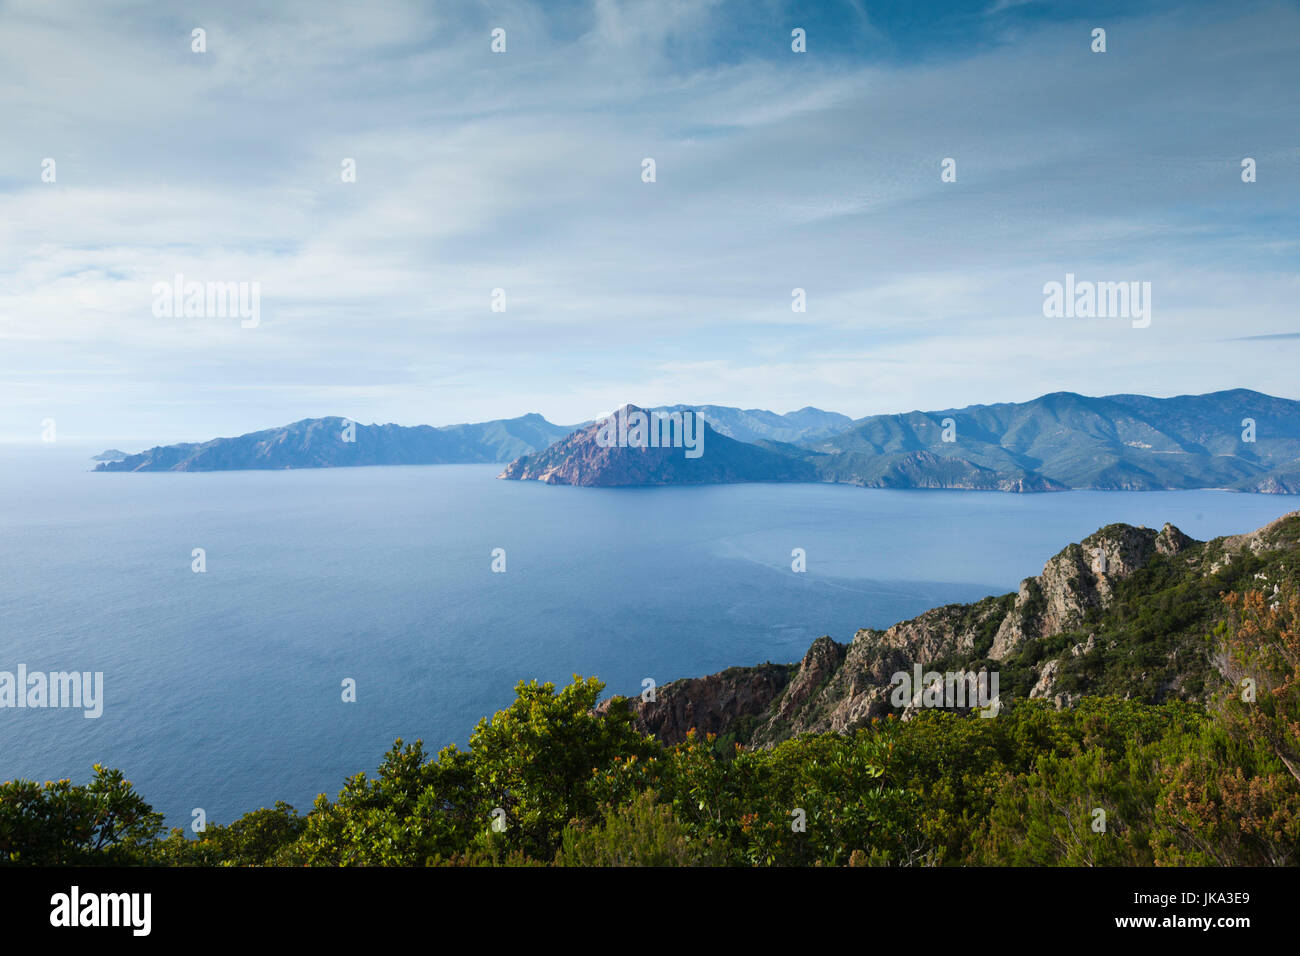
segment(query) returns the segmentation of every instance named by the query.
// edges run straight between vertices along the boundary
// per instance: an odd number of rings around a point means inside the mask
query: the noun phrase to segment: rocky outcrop
[[[1089,611],[1106,607],[1113,595],[1115,584],[1146,564],[1153,554],[1175,555],[1196,542],[1168,523],[1159,534],[1149,529],[1119,524],[1103,528],[1080,543],[1071,545],[1049,560],[1040,576],[1022,581],[1012,609],[1000,626],[989,655],[993,660],[1004,660],[1028,639],[1044,637],[1070,630],[1078,626]]]
[[[778,716],[791,716],[812,697],[841,666],[845,657],[845,647],[824,635],[815,641],[801,662],[796,676],[784,692],[778,711]]]
[[[681,742],[692,729],[701,734],[721,734],[734,728],[743,721],[765,716],[774,701],[789,684],[792,668],[788,665],[765,664],[757,667],[734,668],[704,677],[678,680],[656,689],[652,699],[635,699],[632,704],[642,733],[652,734],[665,742]],[[597,714],[608,710],[610,701],[604,701],[596,708]]]
[[[1189,574],[1209,575],[1234,555],[1300,547],[1300,511],[1253,532],[1202,544],[1168,523],[1160,531],[1123,524],[1109,525],[1050,558],[1039,576],[1025,579],[1017,592],[968,604],[939,607],[884,630],[861,629],[847,646],[821,636],[788,674],[779,667],[738,668],[707,678],[673,682],[660,688],[655,703],[633,702],[641,729],[668,743],[679,742],[691,727],[718,734],[731,732],[755,745],[769,745],[803,733],[844,732],[891,713],[907,718],[912,709],[900,711],[890,702],[894,675],[920,666],[926,670],[995,670],[1015,657],[1027,642],[1075,632],[1114,603],[1119,586],[1160,556],[1174,561]],[[1087,633],[1056,655],[1032,665],[1026,696],[1051,701],[1056,707],[1071,706],[1080,696],[1057,686],[1070,661],[1089,659],[1101,651],[1095,633]],[[1179,690],[1180,678],[1174,677],[1161,690]]]
[[[1046,662],[1043,666],[1036,682],[1029,695],[1030,699],[1046,698],[1050,696],[1061,667],[1061,661],[1053,659]]]
[[[1227,554],[1248,552],[1254,554],[1269,551],[1300,547],[1300,524],[1294,520],[1300,512],[1292,512],[1254,531],[1219,539],[1223,552]]]

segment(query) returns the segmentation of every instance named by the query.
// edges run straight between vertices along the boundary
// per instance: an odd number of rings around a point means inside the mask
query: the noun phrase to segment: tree
[[[75,785],[67,779],[39,784],[29,781],[11,781],[0,784],[0,862],[36,866],[75,865],[125,865],[143,862],[147,850],[162,830],[162,815],[145,802],[119,770],[109,770],[96,763],[92,782],[87,785]]]
[[[158,843],[151,853],[151,861],[160,865],[185,866],[251,866],[288,865],[297,861],[289,849],[303,832],[306,822],[293,807],[278,800],[273,808],[261,808],[248,813],[226,826],[210,824],[193,840],[180,828],[173,828],[167,839]]]
[[[335,803],[322,795],[317,798],[297,844],[287,851],[307,864],[334,866],[424,865],[429,860],[457,853],[467,845],[475,831],[475,788],[468,755],[451,746],[444,749],[436,760],[426,761],[422,741],[405,746],[399,737],[384,757],[375,780],[360,772],[347,780]]]
[[[598,804],[594,790],[594,778],[611,768],[618,758],[652,755],[659,747],[637,731],[626,701],[616,697],[603,715],[592,712],[604,685],[595,678],[573,677],[573,682],[557,693],[553,683],[519,682],[511,706],[480,722],[469,741],[470,763],[478,796],[479,826],[489,829],[498,810],[506,846],[520,848],[535,858],[550,860],[560,846],[562,830],[572,819],[589,820],[597,815]]]

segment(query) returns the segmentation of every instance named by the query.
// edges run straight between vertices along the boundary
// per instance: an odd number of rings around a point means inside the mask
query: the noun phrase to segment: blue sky
[[[1300,10],[1295,3],[1186,4],[625,2],[523,3],[58,3],[0,0],[0,439],[39,441],[43,419],[55,418],[60,438],[140,444],[235,434],[315,415],[439,425],[540,412],[555,422],[584,421],[623,403],[715,403],[786,411],[811,404],[855,415],[1027,399],[1048,391],[1190,393],[1242,386],[1299,399]],[[1086,280],[1151,282],[1153,322],[1044,318],[1042,286],[1070,272]],[[261,325],[247,330],[228,317],[155,317],[151,287],[179,273],[194,281],[260,283]],[[1107,53],[1089,51],[1092,28],[1107,29]],[[790,52],[792,28],[806,29],[808,53]],[[192,28],[207,30],[207,53],[190,52]],[[507,53],[490,52],[492,28],[506,29]],[[1257,160],[1258,182],[1241,182],[1240,161]],[[939,181],[944,157],[957,160],[957,182]],[[642,158],[656,159],[657,182],[641,182]],[[357,160],[357,182],[340,181],[343,158]],[[807,313],[790,311],[794,287],[806,289]],[[490,311],[492,289],[506,290],[506,312]],[[56,159],[57,181],[40,181],[45,157]]]

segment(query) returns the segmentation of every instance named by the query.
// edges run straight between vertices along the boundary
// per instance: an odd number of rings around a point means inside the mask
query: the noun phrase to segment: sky
[[[316,416],[438,426],[539,412],[558,424],[588,420],[622,404],[709,403],[786,411],[812,405],[853,416],[1028,399],[1047,392],[1185,394],[1239,387],[1300,399],[1300,7],[1295,3],[899,3],[672,0],[563,2],[206,2],[183,3],[0,1],[0,441],[39,441],[50,418],[60,439],[104,440],[132,452],[149,444],[233,435]],[[1150,282],[1152,322],[1044,315],[1044,284],[1078,280]],[[184,281],[258,284],[257,326],[231,316],[158,314],[155,284]],[[1241,181],[1245,157],[1256,160],[1256,182]],[[1092,52],[1094,29],[1106,30],[1106,52]],[[806,312],[792,311],[793,289],[804,289]],[[791,49],[794,29],[805,31],[806,53]],[[942,181],[943,160],[955,160],[956,181]],[[505,53],[491,50],[496,28],[505,30]]]

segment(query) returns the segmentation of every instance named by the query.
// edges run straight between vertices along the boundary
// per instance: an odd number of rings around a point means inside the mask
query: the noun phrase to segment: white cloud
[[[1021,42],[908,65],[854,62],[829,56],[712,55],[729,22],[721,4],[600,2],[556,10],[528,4],[230,5],[194,13],[109,3],[83,9],[24,0],[0,9],[0,378],[12,400],[0,409],[0,434],[26,435],[50,405],[72,420],[61,433],[199,438],[324,414],[436,424],[537,411],[572,422],[625,402],[701,401],[781,408],[817,404],[851,414],[1012,399],[1051,390],[1185,392],[1237,385],[1296,395],[1281,349],[1225,352],[1221,338],[1291,330],[1299,155],[1284,134],[1298,122],[1300,13],[1284,5],[1117,21],[1104,59],[1079,48],[1076,23],[1025,27]],[[1042,323],[1041,285],[1066,273],[1154,282],[1157,315],[1146,339]],[[179,272],[196,280],[260,282],[264,322],[254,331],[222,319],[155,319],[149,287]],[[1238,181],[1241,155],[1260,160],[1259,183]],[[209,54],[189,53],[189,28],[208,29]],[[490,54],[488,30],[508,29],[509,53]],[[939,160],[957,158],[958,183],[939,182]],[[789,311],[792,287],[808,289],[809,312]],[[44,156],[58,160],[58,183],[38,181]],[[639,181],[644,156],[657,159],[658,183]],[[339,181],[342,158],[357,159],[358,182]],[[488,311],[494,287],[507,289],[508,312]],[[785,17],[772,13],[771,30],[789,35]]]

